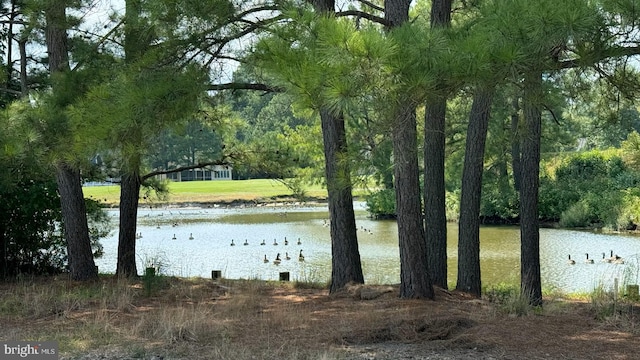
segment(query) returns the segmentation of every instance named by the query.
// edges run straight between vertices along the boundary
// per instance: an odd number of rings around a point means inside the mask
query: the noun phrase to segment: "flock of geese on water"
[[[611,250],[610,255],[610,257],[606,257],[606,255],[603,251],[601,262],[606,263],[620,264],[624,264],[624,259],[618,255],[616,253],[614,256],[613,250]],[[594,259],[590,258],[588,253],[585,254],[586,258],[584,262],[587,264],[594,264]],[[568,257],[567,264],[572,265],[576,264],[576,261],[573,259],[571,259],[571,255],[568,255]]]
[[[281,254],[277,253],[276,257],[273,261],[273,264],[278,265],[282,262]],[[303,250],[301,249],[298,255],[298,261],[302,262],[306,260],[303,254],[302,255]],[[284,260],[291,260],[291,258],[287,252],[285,252]],[[265,253],[263,261],[265,263],[269,263],[270,261]],[[283,242],[285,246],[289,245],[289,242],[285,236]],[[273,246],[279,246],[277,239],[273,239]],[[246,238],[242,246],[247,246],[250,244]],[[296,243],[298,245],[302,245],[301,239],[299,237]],[[230,246],[235,246],[236,244],[232,238]],[[262,246],[266,245],[266,240],[265,242],[264,238],[260,244]]]

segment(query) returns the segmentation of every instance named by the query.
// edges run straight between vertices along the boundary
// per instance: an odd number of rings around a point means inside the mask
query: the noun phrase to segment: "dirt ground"
[[[381,359],[640,359],[640,330],[638,326],[638,310],[633,303],[617,303],[612,310],[607,303],[598,308],[590,301],[546,299],[544,308],[517,315],[501,304],[439,289],[435,300],[399,300],[397,286],[352,286],[340,294],[329,296],[327,289],[305,288],[292,284],[252,282],[243,283],[205,280],[193,281],[172,279],[151,294],[144,294],[141,283],[129,285],[114,297],[108,281],[101,285],[99,299],[86,294],[91,291],[79,290],[83,285],[47,283],[49,289],[59,287],[62,294],[81,293],[86,301],[63,295],[48,296],[57,305],[20,309],[36,304],[42,284],[19,288],[0,284],[0,340],[55,339],[61,343],[61,359],[326,359]],[[11,306],[15,313],[32,313],[27,317],[9,314]]]

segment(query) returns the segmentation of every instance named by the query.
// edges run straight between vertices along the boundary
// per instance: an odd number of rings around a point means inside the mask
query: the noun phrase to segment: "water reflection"
[[[280,272],[289,272],[291,280],[328,282],[330,277],[331,251],[327,208],[323,207],[268,207],[193,209],[140,209],[138,231],[141,236],[137,241],[139,271],[150,262],[161,265],[161,271],[166,274],[186,277],[195,276],[210,277],[212,270],[222,270],[222,277],[278,280]],[[540,256],[543,287],[572,292],[589,291],[596,285],[612,286],[614,278],[631,283],[638,283],[638,263],[636,254],[640,253],[640,241],[637,237],[566,230],[540,229]],[[399,257],[396,221],[376,221],[369,219],[362,205],[356,204],[356,215],[359,246],[366,282],[384,284],[399,283]],[[482,227],[481,232],[481,267],[483,284],[519,283],[520,244],[518,227]],[[115,272],[117,250],[117,232],[103,241],[105,256],[96,262],[102,272]],[[448,275],[450,283],[454,283],[457,269],[457,224],[448,224]],[[602,254],[612,251],[626,258],[625,265],[601,262]],[[577,261],[575,265],[567,265],[568,254]],[[585,263],[586,253],[595,260],[593,264]],[[277,265],[272,262],[279,253],[282,261]],[[304,261],[297,261],[301,249],[304,255]],[[117,224],[117,210],[111,214]]]

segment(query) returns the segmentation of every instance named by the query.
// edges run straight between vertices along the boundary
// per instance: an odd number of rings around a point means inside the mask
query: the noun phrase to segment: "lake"
[[[220,270],[224,278],[278,280],[280,272],[289,272],[291,281],[329,282],[331,270],[331,248],[327,206],[287,206],[270,205],[257,207],[169,208],[139,209],[137,251],[139,273],[152,262],[162,274],[184,277],[211,277],[211,270]],[[638,257],[640,250],[640,238],[634,236],[559,229],[540,229],[540,252],[542,283],[544,289],[557,289],[567,292],[587,292],[600,285],[610,289],[617,277],[621,283],[638,283],[639,272]],[[366,282],[374,284],[399,284],[399,254],[396,222],[392,220],[373,220],[368,218],[363,203],[355,203],[359,248]],[[482,285],[505,283],[519,284],[520,243],[518,226],[485,226],[480,229]],[[104,256],[96,261],[101,273],[115,273],[118,235],[117,230],[101,241],[104,247]],[[457,223],[448,225],[448,283],[455,285],[457,268]],[[602,262],[603,252],[609,258],[611,250],[625,259],[624,265]],[[116,227],[118,223],[118,210],[109,210]],[[576,262],[575,266],[567,263],[569,254]],[[273,263],[278,253],[282,261],[277,265]],[[305,261],[297,261],[301,249]],[[594,264],[585,263],[587,253]]]

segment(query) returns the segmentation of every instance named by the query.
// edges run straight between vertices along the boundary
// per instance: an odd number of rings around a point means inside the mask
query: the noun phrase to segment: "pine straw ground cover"
[[[156,277],[127,282],[107,276],[92,284],[73,283],[61,277],[26,279],[0,284],[0,340],[54,340],[59,342],[62,359],[379,359],[640,359],[638,311],[633,303],[614,301],[602,292],[591,300],[546,299],[544,309],[530,309],[509,297],[489,296],[485,299],[473,299],[458,293],[439,290],[435,301],[397,299],[398,288],[393,286],[351,286],[340,294],[329,296],[326,289],[303,284],[257,281],[190,279]]]

